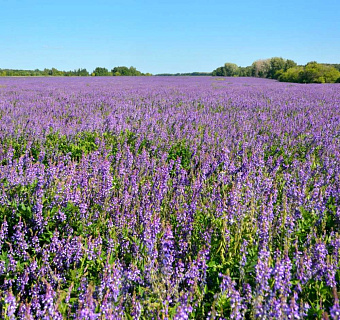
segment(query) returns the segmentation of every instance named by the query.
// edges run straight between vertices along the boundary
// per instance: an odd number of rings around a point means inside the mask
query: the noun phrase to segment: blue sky
[[[0,68],[39,69],[54,67],[63,70],[67,70],[84,67],[91,71],[98,65],[109,69],[120,65],[135,66],[139,71],[152,73],[177,72],[210,71],[227,62],[233,62],[242,66],[250,65],[254,60],[276,56],[292,59],[301,65],[313,60],[320,62],[340,63],[340,0],[295,0],[277,1],[273,0],[195,1],[176,0],[166,1],[137,0],[113,1],[96,0],[68,1],[0,0]]]

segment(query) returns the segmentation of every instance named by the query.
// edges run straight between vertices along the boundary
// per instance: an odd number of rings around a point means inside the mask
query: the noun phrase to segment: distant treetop
[[[246,77],[257,77],[273,79],[285,82],[308,83],[332,83],[336,82],[340,83],[340,64],[335,64],[319,63],[312,61],[303,66],[299,66],[293,60],[285,59],[281,57],[274,57],[268,59],[256,60],[249,66],[241,67],[233,63],[227,62],[222,66],[217,68],[211,72],[200,72],[184,73],[168,74],[170,73],[157,74],[157,76],[213,76]],[[143,73],[134,67],[118,66],[110,70],[104,67],[96,67],[91,74],[84,68],[80,68],[72,71],[61,71],[55,68],[40,70],[39,69],[31,70],[0,69],[0,76],[91,76],[151,76],[151,73]]]
[[[212,72],[212,76],[232,76],[253,77],[257,77],[275,79],[285,82],[310,83],[329,83],[340,82],[340,64],[323,64],[313,61],[308,63],[304,66],[298,66],[297,63],[292,60],[286,59],[279,57],[273,57],[273,58],[262,60],[257,60],[253,62],[251,66],[244,67],[240,67],[233,63],[225,63],[224,66],[219,67]]]
[[[81,69],[80,68],[73,71],[61,71],[55,68],[48,69],[46,68],[43,70],[36,69],[34,70],[24,70],[4,69],[0,69],[0,76],[89,76],[90,74],[85,68]],[[131,66],[130,68],[124,66],[120,67],[115,67],[110,71],[104,67],[97,67],[92,71],[91,76],[151,76],[151,73],[143,73],[139,71],[134,67]]]

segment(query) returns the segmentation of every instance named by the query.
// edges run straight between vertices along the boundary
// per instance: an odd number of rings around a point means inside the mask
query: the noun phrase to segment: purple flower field
[[[340,319],[340,233],[340,84],[286,84],[264,79],[193,77],[86,77],[82,78],[0,78],[0,319],[334,319]]]

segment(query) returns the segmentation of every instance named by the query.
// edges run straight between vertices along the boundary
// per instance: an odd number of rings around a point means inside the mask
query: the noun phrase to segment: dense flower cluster
[[[340,319],[339,295],[340,219],[340,85],[314,85],[286,84],[263,79],[242,78],[151,78],[1,78],[0,84],[0,317],[4,319],[311,319],[319,318]]]

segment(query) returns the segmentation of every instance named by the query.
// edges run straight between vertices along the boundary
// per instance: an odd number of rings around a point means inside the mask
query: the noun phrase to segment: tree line
[[[325,64],[314,61],[308,62],[305,66],[298,65],[295,61],[278,57],[272,57],[274,58],[254,61],[251,66],[241,67],[233,63],[225,63],[224,66],[219,67],[212,72],[212,76],[230,76],[253,77],[276,79],[283,82],[310,83],[331,83],[340,82],[340,64]]]
[[[156,76],[212,76],[212,72],[193,72],[189,73],[174,73],[176,74],[168,73],[156,74]]]
[[[150,76],[153,74],[149,73],[143,73],[139,71],[134,67],[132,66],[129,68],[125,66],[117,66],[119,67],[115,67],[110,71],[103,67],[98,67],[93,71],[91,75],[94,76]]]
[[[157,75],[159,76],[224,76],[247,77],[255,77],[275,79],[285,82],[310,83],[332,83],[336,82],[340,83],[340,64],[334,64],[318,63],[314,61],[309,62],[305,65],[298,65],[295,61],[288,59],[284,59],[280,57],[275,57],[268,59],[254,61],[251,66],[242,67],[229,62],[211,72],[203,72],[181,73],[172,74],[166,73]],[[109,70],[104,67],[97,67],[90,73],[85,68],[81,68],[71,71],[62,71],[55,68],[40,70],[39,69],[31,70],[0,69],[0,76],[151,76],[151,73],[143,73],[139,71],[134,67],[119,66]]]
[[[143,73],[139,71],[134,67],[118,66],[120,67],[114,67],[110,72],[107,68],[101,67],[96,67],[90,74],[85,68],[81,68],[71,71],[62,71],[55,68],[41,70],[37,69],[33,70],[27,70],[5,69],[0,69],[0,76],[151,76],[151,73]]]

